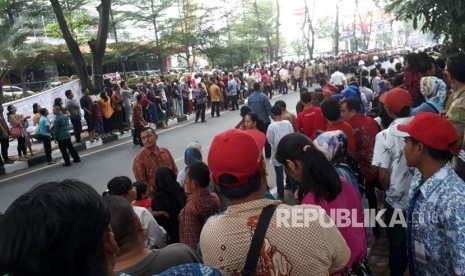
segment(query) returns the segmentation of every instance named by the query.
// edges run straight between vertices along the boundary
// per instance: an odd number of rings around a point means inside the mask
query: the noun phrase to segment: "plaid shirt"
[[[172,156],[168,149],[164,148],[156,147],[154,151],[149,150],[144,148],[135,158],[133,164],[133,172],[135,177],[137,181],[145,182],[149,184],[149,189],[151,193],[154,191],[156,173],[157,169],[161,166],[166,166],[170,168],[174,171],[175,175],[177,175],[178,171],[175,161]]]
[[[212,193],[207,189],[202,189],[188,195],[187,201],[185,207],[181,211],[179,215],[179,222],[180,242],[190,246],[196,250],[200,239],[200,234],[203,226],[208,218],[219,210],[219,200],[217,195]]]

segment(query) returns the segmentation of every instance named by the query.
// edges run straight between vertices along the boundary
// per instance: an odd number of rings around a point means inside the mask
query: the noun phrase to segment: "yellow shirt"
[[[220,102],[221,100],[221,93],[220,89],[216,84],[212,84],[210,87],[210,91],[211,101],[214,102]]]
[[[102,115],[107,119],[108,119],[113,115],[114,111],[111,105],[111,100],[109,96],[108,99],[105,103],[104,99],[100,98],[99,97],[98,103],[102,110]]]
[[[463,137],[465,130],[465,86],[456,91],[448,98],[451,98],[450,103],[448,99],[446,116],[453,125],[456,130],[458,137]]]

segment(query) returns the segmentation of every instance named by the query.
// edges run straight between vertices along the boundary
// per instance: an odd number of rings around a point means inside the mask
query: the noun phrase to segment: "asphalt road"
[[[106,144],[101,147],[80,152],[82,162],[66,168],[58,164],[51,166],[38,166],[22,171],[0,177],[0,212],[4,212],[15,199],[38,183],[68,179],[76,179],[90,184],[100,193],[106,189],[107,182],[113,177],[124,175],[134,179],[132,168],[134,158],[142,148],[133,146],[132,139],[125,139]],[[184,152],[186,145],[193,141],[197,141],[203,146],[203,160],[207,160],[209,147],[215,135],[223,131],[234,127],[240,119],[239,111],[223,112],[220,118],[211,118],[208,113],[206,123],[195,123],[191,120],[181,124],[173,126],[165,130],[158,131],[159,135],[158,145],[169,149],[176,161],[179,171],[184,167]],[[289,110],[294,111],[299,95],[296,91],[289,94],[275,96],[272,100],[272,104],[277,100],[284,100],[287,104]],[[267,161],[268,167],[268,181],[271,187],[274,187],[274,171]]]

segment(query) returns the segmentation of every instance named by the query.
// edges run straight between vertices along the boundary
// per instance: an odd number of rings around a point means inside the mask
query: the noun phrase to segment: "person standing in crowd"
[[[306,74],[306,82],[307,80],[306,86],[311,88],[315,80],[315,69],[312,63],[310,62],[308,62],[308,63],[305,70]]]
[[[196,109],[195,118],[195,123],[197,123],[200,117],[201,121],[202,122],[206,122],[205,117],[205,112],[207,100],[207,95],[206,91],[202,86],[200,82],[195,89],[194,88],[193,93],[195,97],[195,105],[196,103],[195,111]]]
[[[181,185],[179,186],[184,187],[185,178],[186,172],[187,167],[191,164],[198,162],[201,162],[203,159],[202,152],[202,148],[200,144],[196,141],[195,141],[188,144],[184,152],[184,162],[186,166],[186,167],[180,171],[179,172],[176,180]]]
[[[51,141],[52,135],[51,126],[49,121],[47,117],[49,114],[48,110],[45,108],[41,108],[40,111],[41,117],[39,121],[39,133],[41,137],[43,144],[44,151],[46,156],[47,163],[50,165],[56,164],[56,162],[52,157],[52,152]]]
[[[8,208],[0,220],[0,260],[0,275],[66,275],[70,276],[87,275],[114,276],[114,267],[115,257],[119,249],[110,226],[110,212],[102,197],[88,184],[75,180],[65,180],[61,182],[49,182],[39,185],[33,185],[32,189],[15,200]]]
[[[282,65],[278,72],[279,78],[279,92],[283,94],[287,94],[288,93],[288,89],[287,82],[289,77],[287,68],[286,68]]]
[[[112,107],[111,100],[106,91],[104,91],[100,93],[100,99],[99,97],[98,103],[102,111],[103,119],[103,124],[105,135],[109,135],[112,134],[113,126],[113,122],[112,120],[114,111]]]
[[[65,163],[62,165],[66,167],[72,165],[70,161],[70,157],[69,155],[70,153],[75,163],[82,162],[78,154],[71,141],[71,136],[69,132],[69,121],[67,117],[61,113],[61,108],[58,106],[53,106],[53,114],[56,116],[54,121],[53,130],[53,137],[58,143],[59,148]]]
[[[211,178],[225,196],[232,201],[225,214],[210,217],[202,229],[200,241],[204,263],[209,266],[217,268],[225,275],[235,275],[244,269],[248,253],[249,249],[259,251],[257,266],[245,267],[252,273],[259,272],[268,275],[279,270],[281,275],[303,275],[307,275],[310,271],[315,275],[326,275],[340,271],[345,267],[350,256],[350,251],[340,233],[334,225],[325,228],[317,221],[310,221],[306,227],[286,227],[280,224],[278,214],[287,213],[291,214],[295,211],[312,212],[318,212],[319,208],[313,205],[301,205],[291,206],[283,204],[279,201],[265,199],[266,183],[266,169],[264,161],[261,157],[265,141],[265,135],[259,132],[244,131],[233,129],[219,134],[214,138],[209,152],[208,161],[211,173]],[[251,237],[257,233],[257,219],[265,213],[271,219],[265,222],[263,245],[251,245]],[[322,220],[328,221],[329,217],[325,214],[320,212]]]
[[[27,160],[26,153],[27,153],[25,141],[26,137],[23,126],[23,122],[28,120],[31,116],[25,116],[25,117],[22,115],[16,114],[16,107],[13,105],[8,105],[7,109],[8,111],[7,115],[8,117],[8,121],[10,124],[12,128],[18,128],[20,133],[20,135],[17,139],[18,142],[17,146],[18,158],[19,161],[25,161]]]
[[[413,169],[408,167],[403,150],[405,145],[404,139],[392,135],[392,129],[394,129],[400,124],[406,124],[411,120],[410,113],[413,102],[411,96],[407,90],[400,88],[395,88],[390,91],[383,94],[379,99],[388,116],[394,119],[389,128],[382,131],[376,135],[375,145],[373,154],[372,165],[377,168],[379,182],[383,191],[385,191],[385,209],[384,220],[387,226],[396,215],[396,212],[402,213],[405,218],[407,207],[408,195],[413,175]],[[392,275],[402,275],[407,267],[407,259],[406,236],[405,229],[400,223],[387,228],[387,235],[389,243],[389,270]]]
[[[285,102],[281,100],[277,100],[274,105],[280,107],[282,111],[282,117],[284,120],[288,120],[293,126],[294,128],[296,117],[296,115],[292,113],[287,110],[287,106]]]
[[[203,162],[199,161],[191,164],[186,167],[186,174],[184,186],[184,189],[187,195],[186,204],[179,214],[179,234],[180,242],[188,245],[194,249],[197,249],[202,228],[208,218],[219,211],[219,199],[217,195],[209,191],[208,187],[210,183],[210,171],[207,165]]]
[[[152,210],[155,212],[165,212],[168,216],[164,215],[156,217],[157,222],[165,229],[169,237],[169,243],[175,243],[179,242],[179,216],[181,209],[185,206],[186,200],[184,191],[176,180],[176,174],[172,169],[166,166],[160,166],[156,172],[155,187],[152,199]]]
[[[464,193],[465,183],[453,170],[449,161],[452,156],[451,152],[457,149],[458,136],[452,124],[440,115],[429,113],[418,113],[408,124],[401,124],[391,131],[393,135],[405,138],[404,151],[408,166],[417,168],[410,187],[407,214],[407,254],[410,275],[465,275],[465,258],[464,254],[465,242],[465,197]]]
[[[152,195],[155,189],[156,172],[160,166],[168,166],[177,176],[178,170],[176,164],[169,150],[165,148],[157,146],[157,142],[158,136],[152,128],[148,127],[144,127],[141,131],[140,138],[143,144],[144,149],[135,157],[133,164],[133,172],[136,180],[140,182],[144,182],[149,184],[149,190]]]
[[[299,91],[302,89],[303,75],[304,72],[300,64],[300,62],[297,62],[296,66],[294,68],[292,73],[293,75],[293,83],[294,89],[295,91]]]
[[[379,130],[378,125],[373,119],[360,112],[361,102],[355,98],[349,98],[341,101],[340,109],[342,118],[352,126],[355,139],[355,157],[359,163],[365,178],[366,186],[366,194],[370,209],[377,209],[377,201],[375,189],[377,186],[379,189],[379,184],[377,174],[377,170],[371,165],[373,157],[373,153],[376,136]]]
[[[250,108],[252,113],[256,113],[261,122],[258,129],[266,135],[267,129],[271,122],[270,116],[271,108],[271,103],[265,94],[261,91],[261,87],[260,83],[254,83],[254,92],[249,96],[248,100],[248,104]],[[266,141],[265,148],[265,158],[271,158],[271,148],[270,144]]]
[[[132,95],[133,91],[128,86],[125,80],[120,82],[121,90],[122,104],[124,113],[124,117],[125,127],[126,130],[129,130],[131,123],[130,119],[131,117],[131,103]]]
[[[328,122],[326,131],[340,130],[344,132],[347,138],[348,146],[348,153],[355,156],[356,150],[355,141],[355,137],[353,131],[352,126],[344,120],[341,116],[339,101],[335,99],[327,99],[322,102],[321,109],[324,117]]]
[[[272,87],[272,81],[271,77],[268,73],[267,70],[263,70],[262,73],[262,77],[263,91],[265,95],[268,95],[269,99],[272,99],[273,94]]]
[[[340,177],[323,152],[318,149],[307,137],[299,133],[295,133],[284,136],[278,145],[276,156],[278,161],[284,165],[287,173],[294,179],[299,182],[298,197],[302,204],[309,204],[321,206],[332,219],[337,222],[340,219],[334,210],[351,210],[350,214],[347,220],[353,222],[348,226],[338,226],[339,231],[344,238],[350,250],[350,258],[344,269],[343,274],[351,275],[353,271],[359,271],[361,267],[366,267],[367,245],[366,236],[364,227],[358,227],[354,225],[355,223],[362,224],[363,220],[362,201],[359,192],[344,178]],[[335,147],[332,140],[325,143],[319,140],[317,145],[323,148],[331,144]],[[331,136],[332,139],[337,137]]]
[[[339,67],[337,65],[334,69],[334,73],[332,74],[331,75],[331,80],[330,78],[331,83],[338,87],[338,91],[339,93],[347,87],[347,80],[345,76],[342,72],[339,71]]]
[[[81,121],[81,108],[79,105],[78,101],[74,99],[74,94],[71,90],[67,90],[65,93],[66,99],[67,97],[65,104],[66,110],[68,111],[69,117],[73,127],[74,136],[77,143],[80,143],[81,139],[82,126]]]
[[[278,144],[282,138],[286,135],[295,132],[292,125],[289,121],[282,119],[282,109],[278,106],[274,105],[271,109],[271,115],[274,121],[274,122],[269,125],[266,135],[266,137],[269,142],[271,146],[272,151],[270,163],[273,165],[275,171],[276,177],[276,183],[278,195],[278,200],[284,201],[284,174],[283,165],[276,160],[276,152]]]
[[[140,135],[142,130],[147,123],[144,119],[143,116],[142,106],[141,103],[142,99],[142,95],[137,95],[136,100],[133,105],[132,110],[132,121],[134,129],[132,135],[133,133],[133,144],[136,145],[140,145],[142,148],[143,144]]]
[[[114,234],[117,244],[120,249],[116,254],[116,261],[114,269],[116,275],[156,275],[169,268],[188,263],[200,263],[201,259],[195,251],[189,247],[183,244],[175,244],[167,246],[161,249],[150,249],[145,246],[143,242],[144,238],[144,232],[141,228],[141,221],[129,203],[119,196],[105,196],[103,199],[110,211],[111,216],[110,225]]]
[[[227,84],[228,93],[228,97],[232,107],[231,106],[231,111],[233,111],[239,109],[238,100],[238,84],[234,78],[232,73],[230,73],[228,78],[229,80]]]
[[[213,77],[209,79],[211,83],[210,89],[211,103],[211,117],[213,118],[216,112],[216,117],[220,117],[221,94],[221,90],[217,84],[217,79]]]
[[[304,134],[312,140],[316,139],[314,138],[317,131],[326,131],[326,123],[320,108],[312,106],[312,96],[310,92],[304,92],[300,94],[300,99],[304,106],[303,112],[299,113],[295,122],[295,128],[296,132],[300,132]]]
[[[138,218],[139,218],[144,235],[143,243],[147,249],[160,248],[164,247],[166,244],[166,233],[158,224],[154,218],[150,211],[143,207],[132,206],[133,209]],[[125,199],[128,204],[130,204],[135,201],[136,197],[136,190],[132,182],[128,177],[124,176],[118,176],[112,178],[107,184],[107,190],[101,196],[118,196]]]
[[[9,140],[9,129],[7,124],[3,115],[4,107],[3,108],[3,104],[0,100],[0,140],[1,152],[1,156],[4,160],[0,160],[3,167],[3,164],[11,164],[15,162],[8,157]]]
[[[417,107],[424,101],[424,97],[420,92],[420,83],[421,75],[419,71],[421,65],[420,58],[419,54],[415,53],[410,53],[404,57],[405,66],[403,84],[403,88],[409,91],[413,101],[413,107]]]
[[[88,137],[89,141],[93,142],[95,140],[99,140],[99,136],[96,134],[95,129],[95,121],[93,118],[94,114],[93,113],[92,107],[93,101],[87,88],[83,88],[82,91],[83,95],[80,100],[80,105],[84,112],[84,118],[86,122],[87,126]]]
[[[123,105],[122,107],[123,100],[121,96],[121,92],[120,91],[121,89],[119,85],[115,84],[113,93],[111,97],[111,106],[114,112],[112,116],[113,122],[113,128],[117,128],[119,130],[120,134],[124,134],[123,117]]]

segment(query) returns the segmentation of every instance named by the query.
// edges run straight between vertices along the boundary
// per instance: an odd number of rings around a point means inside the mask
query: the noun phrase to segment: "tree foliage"
[[[437,38],[444,34],[445,41],[450,43],[453,48],[460,48],[463,50],[465,47],[465,34],[463,31],[465,27],[465,1],[461,0],[445,0],[441,1],[431,0],[412,0],[408,1],[400,0],[388,0],[386,8],[387,12],[392,12],[397,20],[411,20],[413,25],[414,29],[419,29],[423,32],[432,32]]]
[[[89,31],[90,28],[96,24],[96,19],[87,14],[85,14],[78,12],[70,12],[65,15],[68,26],[73,37],[79,44],[84,44],[92,38],[92,34]],[[47,35],[56,38],[63,38],[63,34],[58,23],[54,22],[46,25],[46,29]]]

